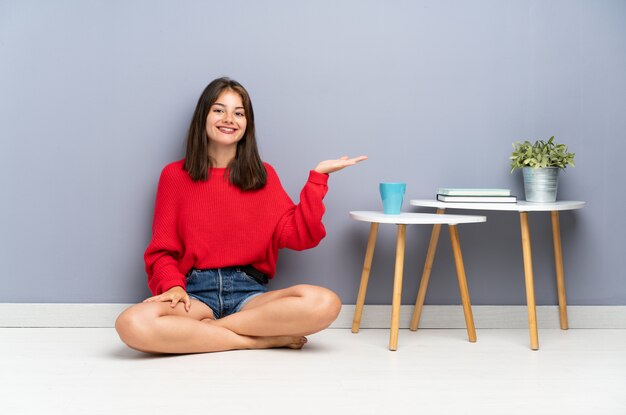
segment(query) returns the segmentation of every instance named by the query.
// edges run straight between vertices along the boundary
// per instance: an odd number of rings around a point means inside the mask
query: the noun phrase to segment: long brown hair
[[[256,141],[254,118],[252,104],[248,93],[242,85],[231,79],[224,77],[213,80],[205,89],[199,98],[188,132],[184,168],[194,181],[206,181],[210,176],[210,171],[213,167],[208,152],[209,141],[206,131],[206,121],[210,108],[217,100],[220,94],[226,90],[232,90],[240,95],[243,103],[247,126],[243,136],[237,144],[236,156],[227,166],[230,182],[244,191],[259,189],[265,186],[267,178],[267,173],[259,154]]]

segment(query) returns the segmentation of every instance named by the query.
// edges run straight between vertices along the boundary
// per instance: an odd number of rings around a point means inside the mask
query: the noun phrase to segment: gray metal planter
[[[523,170],[524,185],[526,201],[532,202],[547,203],[555,202],[557,197],[558,181],[558,174],[560,169],[556,167],[537,168],[525,167],[521,170]]]

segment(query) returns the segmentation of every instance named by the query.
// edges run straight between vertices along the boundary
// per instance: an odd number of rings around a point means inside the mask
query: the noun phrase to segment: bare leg
[[[211,325],[228,329],[235,333],[247,336],[303,336],[315,333],[328,327],[336,318],[341,308],[341,301],[335,293],[325,288],[311,285],[297,285],[288,288],[269,292],[258,296],[249,301],[240,312],[231,315],[215,321]]]
[[[213,316],[211,309],[201,302],[192,299],[192,307],[188,313],[181,302],[175,308],[171,308],[169,303],[142,303],[131,306],[120,315],[116,322],[116,329],[121,339],[130,347],[137,350],[150,353],[199,353],[241,349],[247,349],[281,347],[301,348],[307,339],[294,336],[255,337],[239,335],[228,329],[212,324]]]

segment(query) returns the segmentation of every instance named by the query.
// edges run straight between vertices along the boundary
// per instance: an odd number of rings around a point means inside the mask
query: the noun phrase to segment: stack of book
[[[475,188],[438,188],[437,200],[442,202],[471,203],[516,203],[516,197],[512,195],[510,189]]]

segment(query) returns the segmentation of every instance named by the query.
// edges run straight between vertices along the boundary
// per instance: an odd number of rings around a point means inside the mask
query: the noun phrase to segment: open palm
[[[348,156],[344,156],[339,159],[333,160],[326,160],[321,162],[316,166],[315,171],[328,174],[338,171],[346,167],[351,166],[360,162],[367,159],[367,156],[361,156],[353,158],[349,158]]]

